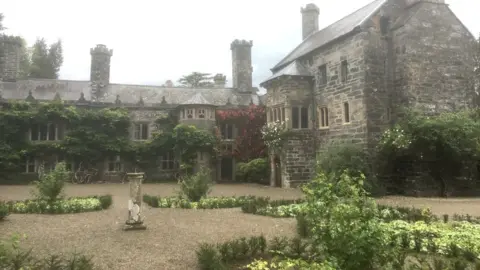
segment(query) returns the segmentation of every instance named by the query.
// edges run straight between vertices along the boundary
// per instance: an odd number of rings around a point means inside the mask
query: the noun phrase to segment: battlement
[[[110,56],[114,55],[113,54],[113,50],[106,47],[106,45],[101,44],[97,44],[95,48],[92,48],[90,49],[91,55],[96,54],[106,54]]]
[[[235,39],[231,44],[231,49],[233,49],[237,47],[251,47],[253,46],[253,42],[252,40],[248,41],[246,40],[241,40]]]
[[[303,6],[301,9],[301,13],[314,12],[319,13],[320,11],[318,7],[314,4],[312,3],[310,3],[306,5],[304,9]]]

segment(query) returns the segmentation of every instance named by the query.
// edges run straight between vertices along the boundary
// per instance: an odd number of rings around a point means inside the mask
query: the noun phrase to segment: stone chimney
[[[3,81],[14,82],[17,80],[19,71],[20,54],[21,42],[16,37],[10,36],[0,36],[0,77]]]
[[[172,88],[170,87],[174,87],[174,85],[172,81],[171,80],[167,80],[164,85],[167,87]]]
[[[302,40],[304,40],[310,35],[315,32],[319,30],[319,24],[318,20],[319,16],[319,9],[315,4],[311,3],[307,4],[305,8],[301,8],[302,20]]]
[[[215,88],[224,88],[226,84],[226,76],[222,74],[217,74],[213,77]]]
[[[91,56],[91,70],[90,81],[95,84],[97,84],[101,86],[105,86],[109,84],[110,72],[110,60],[114,50],[108,49],[105,45],[99,44],[90,50]]]
[[[232,73],[233,87],[243,92],[250,92],[252,89],[252,74],[253,72],[251,54],[251,49],[253,45],[253,41],[240,40],[236,39],[231,43],[232,59]]]

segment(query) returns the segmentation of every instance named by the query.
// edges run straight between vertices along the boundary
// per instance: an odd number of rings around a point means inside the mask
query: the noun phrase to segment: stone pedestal
[[[124,230],[145,230],[146,226],[143,223],[143,218],[141,214],[142,194],[141,189],[142,182],[144,178],[144,173],[127,173],[127,178],[129,182],[129,188],[130,198],[128,202],[128,218],[125,223]]]

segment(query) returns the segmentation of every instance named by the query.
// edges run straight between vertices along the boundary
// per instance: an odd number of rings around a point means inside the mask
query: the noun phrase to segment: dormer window
[[[194,118],[194,110],[192,109],[187,109],[187,113],[185,114],[187,114],[187,118],[190,119]]]
[[[205,109],[197,109],[197,114],[198,118],[199,118],[203,119],[206,118],[206,114]]]

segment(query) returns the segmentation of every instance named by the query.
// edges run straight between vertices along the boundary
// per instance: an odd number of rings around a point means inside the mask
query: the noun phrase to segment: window
[[[328,81],[327,74],[327,65],[325,64],[319,67],[319,85],[326,85]]]
[[[348,102],[345,102],[343,108],[344,106],[344,121],[345,123],[349,123],[350,121],[349,105]]]
[[[25,172],[28,173],[35,173],[36,171],[36,166],[35,159],[32,157],[26,157],[25,164]]]
[[[206,114],[205,109],[197,109],[197,114],[198,118],[202,118],[200,119],[206,118]]]
[[[347,82],[348,78],[348,62],[349,61],[345,60],[341,62],[341,82],[343,83]]]
[[[120,156],[112,156],[114,157],[109,157],[108,162],[108,171],[111,172],[118,172],[122,171],[122,164],[120,158]]]
[[[274,121],[273,114],[273,109],[270,109],[269,112],[269,122],[273,122]]]
[[[285,119],[285,108],[282,108],[281,111],[281,121],[283,121],[284,123]]]
[[[323,107],[319,109],[319,126],[320,128],[327,127],[329,126],[328,109],[327,107]]]
[[[61,156],[57,158],[57,163],[60,162],[65,162],[65,166],[67,171],[74,171],[79,168],[79,164],[74,162],[72,159],[65,159],[65,157],[63,156]]]
[[[223,148],[222,146],[224,154],[232,154],[233,152],[233,148],[232,144],[223,144]]]
[[[173,152],[167,152],[161,157],[161,161],[160,168],[163,170],[171,170],[175,169],[175,161]]]
[[[181,111],[181,118],[184,119],[185,119],[185,111],[183,108]]]
[[[221,127],[221,134],[223,139],[233,139],[233,125],[231,124],[223,124]]]
[[[273,109],[274,113],[274,121],[277,121],[278,120],[277,109],[275,109],[277,108]]]
[[[215,109],[211,109],[209,110],[210,112],[210,119],[214,119],[215,113]]]
[[[148,130],[149,128],[149,124],[147,123],[135,123],[134,126],[134,139],[137,140],[147,140],[149,136]]]
[[[187,109],[187,117],[188,119],[192,119],[194,116],[194,110],[192,109]]]
[[[386,112],[386,120],[389,121],[391,120],[392,112],[391,108],[389,107],[387,107]]]
[[[30,130],[30,140],[33,141],[53,141],[58,140],[58,136],[57,133],[58,129],[56,124],[48,123],[50,124],[40,125],[34,125]]]
[[[307,129],[308,127],[308,108],[306,107],[292,107],[292,128],[295,129]]]

